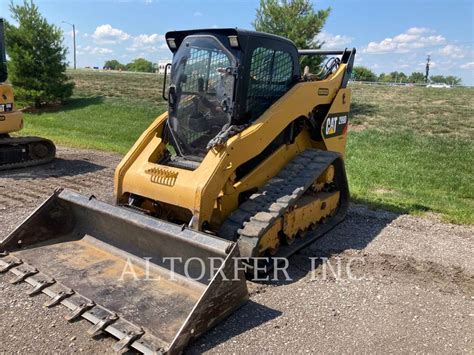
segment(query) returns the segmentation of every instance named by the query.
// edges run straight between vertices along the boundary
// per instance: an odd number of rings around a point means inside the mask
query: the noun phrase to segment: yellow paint
[[[299,201],[297,207],[286,214],[284,219],[283,228],[283,233],[290,238],[294,238],[298,232],[306,231],[311,225],[319,222],[323,218],[327,217],[333,213],[337,208],[340,194],[339,192],[334,192],[332,193],[320,193],[312,195],[310,194],[306,195]]]
[[[18,131],[23,128],[23,116],[22,112],[15,110],[15,105],[12,112],[0,112],[0,134],[6,134]],[[0,104],[14,103],[13,89],[10,85],[2,83],[0,85]]]

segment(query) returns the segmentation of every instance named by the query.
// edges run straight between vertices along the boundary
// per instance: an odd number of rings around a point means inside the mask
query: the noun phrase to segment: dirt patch
[[[358,132],[365,130],[367,128],[363,125],[357,124],[353,124],[349,123],[349,131],[353,131]]]

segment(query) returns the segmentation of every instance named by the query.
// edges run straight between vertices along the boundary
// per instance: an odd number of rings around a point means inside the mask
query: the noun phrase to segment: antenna
[[[425,80],[428,84],[429,77],[429,73],[430,65],[431,58],[430,55],[427,56],[426,65],[426,71]]]

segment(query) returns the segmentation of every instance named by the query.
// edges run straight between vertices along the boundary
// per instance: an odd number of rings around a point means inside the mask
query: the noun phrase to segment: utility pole
[[[76,70],[76,38],[75,25],[65,21],[61,21],[64,23],[71,25],[73,30],[73,45],[74,63],[74,70]]]
[[[428,83],[429,77],[430,61],[430,55],[427,56],[426,69],[426,74],[425,79],[426,83]]]

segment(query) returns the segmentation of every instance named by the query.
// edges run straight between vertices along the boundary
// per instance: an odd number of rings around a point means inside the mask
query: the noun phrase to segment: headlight
[[[9,103],[5,104],[0,104],[0,112],[9,112],[13,111],[13,103]]]

